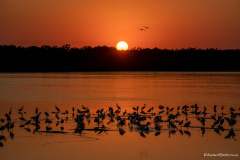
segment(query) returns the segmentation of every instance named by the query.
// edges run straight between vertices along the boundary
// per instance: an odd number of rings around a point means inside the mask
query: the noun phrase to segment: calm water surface
[[[128,107],[134,105],[141,105],[145,104],[150,105],[157,105],[161,104],[175,106],[185,104],[190,104],[197,103],[203,105],[211,105],[215,104],[222,105],[240,105],[240,73],[171,73],[149,72],[130,72],[116,73],[52,73],[8,74],[0,74],[0,100],[1,108],[18,106],[23,105],[27,107],[33,107],[38,106],[43,108],[48,107],[52,107],[53,105],[68,106],[78,105],[82,104],[87,105],[91,108],[98,107],[102,105],[114,105],[117,103],[124,107]]]
[[[99,107],[118,104],[127,109],[134,105],[139,105],[156,106],[160,104],[171,106],[176,106],[186,104],[193,104],[206,105],[211,109],[213,104],[229,106],[240,106],[240,73],[190,73],[136,72],[112,72],[108,73],[30,73],[0,74],[0,116],[11,107],[14,109],[22,105],[29,111],[33,112],[35,107],[39,107],[43,111],[52,109],[55,104],[63,108],[68,108],[83,104],[94,110]],[[117,132],[111,132],[101,135],[97,135],[93,133],[85,134],[81,136],[71,135],[32,135],[20,130],[16,134],[15,140],[6,142],[6,146],[0,149],[1,160],[11,160],[20,159],[31,160],[35,159],[40,160],[44,159],[49,160],[56,159],[60,160],[75,159],[93,160],[94,159],[104,160],[109,159],[122,159],[153,160],[166,159],[170,160],[177,159],[204,159],[203,153],[240,153],[240,140],[226,140],[222,137],[210,132],[203,137],[200,134],[198,130],[193,132],[191,137],[183,136],[174,136],[169,138],[167,133],[163,133],[157,137],[151,134],[145,138],[140,137],[136,132],[127,132],[124,136],[120,136]]]

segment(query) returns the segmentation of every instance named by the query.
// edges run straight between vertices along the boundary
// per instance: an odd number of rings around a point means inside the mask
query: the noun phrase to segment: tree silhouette
[[[137,48],[127,51],[117,51],[114,47],[100,46],[93,47],[87,46],[80,48],[73,48],[68,44],[67,44],[60,47],[44,45],[40,47],[36,46],[25,47],[10,45],[0,45],[0,57],[1,61],[0,66],[0,72],[39,72],[62,71],[240,71],[240,49],[228,49],[224,50],[214,49],[197,49],[193,48],[169,50],[168,49],[148,48]]]

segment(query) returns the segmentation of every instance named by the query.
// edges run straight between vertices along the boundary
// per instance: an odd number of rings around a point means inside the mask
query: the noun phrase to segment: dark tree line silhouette
[[[172,50],[153,48],[155,49],[143,48],[145,49],[138,48],[127,51],[117,51],[114,47],[101,46],[93,47],[71,48],[71,46],[67,44],[60,47],[56,46],[49,46],[45,45],[40,47],[34,46],[26,47],[11,45],[0,45],[0,72],[49,72],[72,71],[240,71],[240,49],[230,49],[226,50],[212,49],[197,49],[193,48]]]

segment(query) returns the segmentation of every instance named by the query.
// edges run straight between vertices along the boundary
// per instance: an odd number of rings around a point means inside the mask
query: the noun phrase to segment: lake
[[[138,106],[157,107],[161,105],[175,108],[179,106],[197,104],[202,107],[205,106],[211,111],[214,105],[229,107],[240,107],[240,73],[236,72],[129,72],[79,72],[75,73],[0,73],[0,117],[11,108],[15,112],[20,106],[24,105],[24,109],[29,113],[34,112],[36,106],[42,111],[53,111],[55,105],[64,110],[84,105],[95,112],[98,108],[119,105],[124,110],[131,110],[133,106]],[[7,140],[6,144],[0,149],[1,159],[6,160],[13,160],[18,159],[33,160],[44,159],[48,160],[57,159],[61,160],[74,159],[79,159],[90,160],[97,159],[101,160],[112,159],[116,160],[124,159],[151,160],[166,159],[170,160],[177,159],[204,159],[204,153],[222,153],[233,154],[240,153],[240,144],[238,134],[236,140],[230,139],[226,139],[222,136],[210,131],[207,132],[205,136],[202,137],[198,129],[192,131],[191,136],[174,135],[169,137],[168,133],[164,132],[157,136],[150,133],[145,139],[135,132],[127,131],[122,137],[116,132],[107,132],[103,134],[97,134],[93,132],[85,133],[81,135],[75,134],[31,134],[17,127],[15,132],[15,136],[14,140]],[[239,157],[227,157],[233,159],[239,159]],[[220,159],[219,157],[213,159]]]

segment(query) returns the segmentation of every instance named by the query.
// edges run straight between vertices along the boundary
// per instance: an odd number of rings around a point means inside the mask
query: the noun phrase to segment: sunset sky
[[[119,40],[124,40],[128,43],[130,48],[137,47],[141,47],[178,48],[194,47],[203,48],[240,48],[240,0],[118,0],[23,0],[0,0],[0,44],[12,44],[28,46],[31,45],[41,45],[45,44],[52,45],[61,45],[68,43],[75,47],[103,45],[114,46]],[[141,26],[149,26],[150,28],[145,31],[140,31]]]

